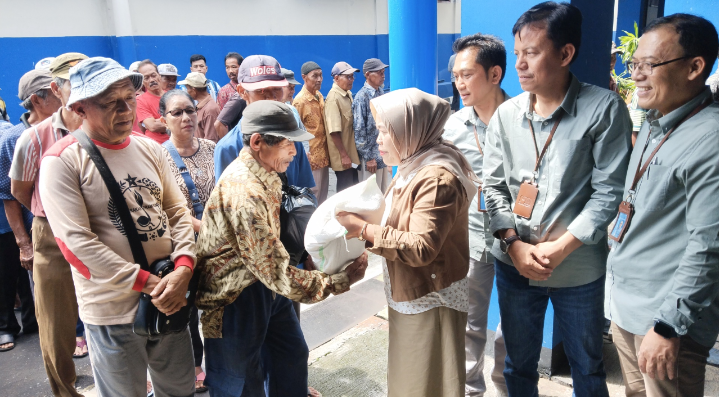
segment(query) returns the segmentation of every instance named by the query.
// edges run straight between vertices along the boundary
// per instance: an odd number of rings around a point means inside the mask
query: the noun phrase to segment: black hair
[[[647,25],[644,32],[645,34],[663,27],[672,26],[679,35],[679,43],[684,51],[684,56],[689,57],[695,57],[699,56],[703,58],[706,64],[703,77],[705,81],[710,74],[719,51],[719,40],[717,31],[713,24],[704,18],[695,15],[680,13],[659,18],[652,21]]]
[[[207,64],[206,58],[202,55],[198,54],[195,54],[190,57],[190,63],[192,66],[192,62],[193,63],[200,60],[204,61],[205,64]]]
[[[570,63],[574,62],[578,56],[581,44],[582,28],[582,15],[580,10],[576,6],[565,2],[559,3],[548,1],[536,5],[521,15],[515,24],[512,29],[512,34],[516,36],[525,26],[532,26],[545,29],[548,37],[553,43],[556,49],[560,49],[567,44],[572,44],[575,48],[575,53]]]
[[[239,66],[240,65],[241,65],[244,59],[239,53],[235,52],[229,52],[225,57],[224,59],[225,61],[230,58],[233,58],[237,60]]]
[[[453,44],[452,48],[454,53],[458,53],[470,47],[477,48],[476,63],[480,64],[487,73],[491,67],[500,66],[501,72],[500,84],[505,76],[506,68],[506,50],[502,40],[495,36],[478,33],[471,35],[458,38]]]
[[[159,74],[159,71],[157,66],[154,62],[149,59],[145,59],[138,64],[137,68],[138,72],[140,68],[146,65],[152,65]]]
[[[168,91],[162,95],[159,104],[159,113],[164,117],[167,111],[167,105],[171,98],[178,96],[183,96],[187,98],[193,105],[195,108],[194,101],[190,95],[186,92],[182,90],[178,89],[174,89]]]
[[[286,139],[281,137],[265,134],[261,134],[261,138],[268,146],[272,147]],[[244,147],[249,147],[252,134],[243,134],[242,141]]]

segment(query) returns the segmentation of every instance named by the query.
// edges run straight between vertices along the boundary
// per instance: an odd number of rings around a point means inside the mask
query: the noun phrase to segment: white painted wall
[[[221,35],[232,36],[243,35],[371,35],[388,33],[387,10],[387,0],[169,0],[0,0],[0,37],[114,36],[130,36]],[[460,33],[459,2],[438,2],[438,33]]]

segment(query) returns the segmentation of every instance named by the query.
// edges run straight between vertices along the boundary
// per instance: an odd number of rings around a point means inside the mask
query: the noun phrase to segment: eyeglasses
[[[654,68],[672,63],[677,61],[687,59],[692,57],[688,56],[685,56],[683,57],[677,58],[667,61],[658,63],[640,62],[630,62],[628,65],[628,69],[631,75],[636,71],[641,74],[647,76],[652,75]]]
[[[355,78],[354,74],[341,74],[340,77],[343,77],[349,80],[354,80]]]
[[[185,113],[189,116],[195,115],[194,114],[198,111],[194,108],[188,108],[184,109],[177,109],[167,112],[166,115],[169,114],[177,118],[182,117],[183,113]]]

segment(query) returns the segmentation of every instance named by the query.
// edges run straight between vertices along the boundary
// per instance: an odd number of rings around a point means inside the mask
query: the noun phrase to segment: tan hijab
[[[477,192],[477,186],[480,182],[473,171],[471,166],[458,148],[448,141],[442,139],[445,124],[450,114],[450,107],[449,103],[435,95],[428,94],[415,88],[410,88],[393,91],[371,100],[378,120],[385,125],[393,137],[393,143],[399,154],[401,161],[397,172],[404,177],[428,165],[439,165],[445,168],[457,177],[464,186],[469,202]]]

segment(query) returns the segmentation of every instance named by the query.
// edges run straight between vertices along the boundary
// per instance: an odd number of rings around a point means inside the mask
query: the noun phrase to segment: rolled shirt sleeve
[[[515,220],[511,205],[513,201],[507,181],[509,176],[505,174],[503,150],[507,140],[502,121],[496,111],[488,123],[484,152],[484,159],[482,175],[483,179],[483,188],[487,211],[490,217],[490,231],[495,237],[499,237],[498,231],[509,229],[515,229]]]

